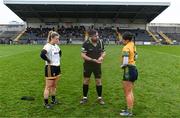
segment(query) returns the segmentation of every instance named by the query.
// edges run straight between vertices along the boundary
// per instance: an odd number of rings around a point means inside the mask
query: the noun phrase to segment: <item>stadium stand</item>
[[[16,39],[19,34],[23,31],[25,27],[24,24],[8,24],[6,25],[0,25],[0,44],[9,44],[13,43],[13,40]]]
[[[21,32],[17,31],[4,31],[4,32],[0,34],[0,44],[10,44],[11,40],[12,42],[14,38],[15,40],[16,36]]]
[[[84,26],[79,26],[81,27],[75,26],[71,26],[70,28],[66,28],[63,26],[59,27],[59,25],[57,30],[54,29],[56,28],[35,28],[27,27],[25,33],[19,38],[25,43],[27,43],[29,39],[30,40],[29,43],[31,43],[34,41],[39,41],[36,43],[40,43],[44,40],[45,41],[47,37],[48,32],[51,30],[57,31],[61,36],[61,40],[65,40],[64,41],[67,39],[72,38],[73,41],[82,41],[86,38],[85,37],[87,31],[94,27],[92,26],[90,27],[86,30]],[[138,29],[119,29],[119,27],[115,28],[111,27],[106,27],[104,28],[100,27],[98,28],[93,28],[96,29],[98,31],[100,39],[103,39],[104,41],[105,42],[118,40],[118,33],[122,34],[123,33],[126,31],[128,31],[132,32],[135,36],[137,41],[149,41],[151,40],[151,36],[149,36],[146,30]]]
[[[109,1],[74,1],[72,4],[72,1],[56,0],[36,1],[28,0],[24,1],[14,0],[4,0],[4,4],[8,7],[19,16],[22,20],[26,21],[27,25],[26,31],[22,35],[18,35],[19,43],[34,43],[38,44],[41,43],[45,43],[47,37],[48,31],[53,30],[57,31],[61,36],[61,40],[64,41],[72,40],[75,41],[83,41],[88,36],[87,31],[92,28],[97,30],[99,32],[100,38],[104,40],[105,42],[121,40],[122,39],[121,34],[126,31],[130,31],[135,34],[136,41],[141,42],[138,44],[145,44],[142,42],[159,42],[157,37],[157,40],[152,40],[152,38],[157,36],[150,35],[148,31],[154,31],[152,30],[148,30],[147,24],[167,8],[169,7],[170,3],[168,2],[131,2]]]
[[[17,31],[4,31],[0,36],[0,38],[13,38],[17,35],[18,35],[19,32]]]
[[[124,33],[126,31],[128,31],[134,34],[136,38],[137,41],[150,41],[151,39],[151,35],[150,37],[146,30],[140,29],[120,29],[118,30],[121,34]]]
[[[148,26],[151,31],[156,32],[157,32],[162,40],[162,43],[165,44],[178,44],[180,41],[180,37],[179,39],[180,33],[180,24],[159,24],[155,23],[157,24],[151,24]]]
[[[165,33],[167,36],[174,40],[176,41],[174,42],[180,42],[180,33]]]
[[[72,26],[68,28],[66,28],[63,26],[56,26],[59,28],[47,28],[49,27],[43,28],[35,28],[27,27],[25,32],[19,37],[19,43],[24,44],[29,43],[38,44],[45,43],[48,33],[50,30],[57,31],[61,36],[61,40],[65,42],[66,42],[66,40],[71,38],[74,41],[83,41],[85,38],[86,34],[93,26],[90,27],[86,30],[84,26]],[[131,32],[135,35],[136,41],[151,42],[156,41],[154,42],[165,44],[170,44],[174,43],[171,41],[175,40],[179,42],[179,34],[177,33],[164,33],[161,31],[159,32],[146,30],[140,29],[120,29],[118,26],[117,28],[111,27],[104,27],[106,28],[98,27],[100,28],[95,28],[99,33],[100,38],[104,40],[104,42],[110,41],[114,41],[119,40],[118,37],[118,33],[122,34],[123,33],[126,31],[130,31]],[[7,31],[0,35],[1,38],[8,38],[12,39],[20,32],[12,31],[10,35],[9,33],[11,32]]]
[[[20,38],[20,40],[27,44],[27,40],[32,40],[28,43],[34,42],[32,41],[37,41],[37,43],[41,43],[43,40],[45,41],[47,37],[48,33],[50,30],[56,31],[61,35],[61,39],[62,41],[66,41],[66,40],[71,38],[74,41],[84,41],[86,33],[87,32],[94,27],[89,27],[87,31],[84,26],[72,26],[68,28],[66,28],[63,26],[59,27],[58,25],[58,28],[55,30],[55,28],[47,28],[49,27],[43,28],[35,28],[27,27],[25,32],[24,33]],[[101,27],[99,28],[94,28],[99,32],[100,38],[105,40],[108,39],[112,41],[114,41],[116,37],[116,31],[110,28],[106,28],[102,29]]]

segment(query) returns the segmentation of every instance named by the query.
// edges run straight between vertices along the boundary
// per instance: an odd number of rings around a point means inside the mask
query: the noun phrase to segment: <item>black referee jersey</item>
[[[85,52],[87,56],[93,59],[97,59],[101,56],[102,52],[104,52],[105,51],[104,46],[104,44],[102,40],[98,39],[97,38],[97,42],[96,46],[94,45],[93,44],[91,40],[92,39],[89,39],[85,41],[82,46],[82,51],[84,54]],[[84,61],[86,62],[84,63],[96,63],[94,62]]]

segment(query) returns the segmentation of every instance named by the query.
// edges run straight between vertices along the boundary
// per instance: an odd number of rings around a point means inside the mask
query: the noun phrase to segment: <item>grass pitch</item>
[[[60,46],[62,50],[63,54],[61,63],[62,75],[61,79],[58,84],[58,90],[57,97],[62,103],[49,110],[43,108],[44,71],[44,61],[41,60],[39,56],[41,50],[43,46],[41,45],[0,45],[0,117],[120,117],[119,115],[120,109],[124,107],[125,103],[124,100],[124,96],[121,83],[122,77],[122,71],[119,66],[119,63],[122,46],[111,45],[106,47],[106,57],[102,66],[102,70],[103,74],[102,78],[103,82],[103,95],[106,105],[102,106],[96,102],[97,95],[96,92],[94,79],[92,75],[88,96],[89,102],[85,105],[80,105],[79,102],[82,96],[82,64],[83,62],[80,56],[81,46],[77,45]],[[137,118],[141,117],[144,118],[161,118],[180,117],[180,46],[138,46],[137,49],[139,56],[136,64],[139,71],[139,76],[138,81],[135,82],[135,88],[134,92],[135,98],[135,103],[134,112]],[[19,99],[23,96],[31,96],[35,97],[35,101],[23,101]]]

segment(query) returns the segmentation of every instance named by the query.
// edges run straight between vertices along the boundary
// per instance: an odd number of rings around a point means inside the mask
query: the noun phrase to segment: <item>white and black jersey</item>
[[[60,61],[61,51],[58,45],[54,44],[56,45],[53,45],[49,43],[47,43],[43,48],[44,51],[46,51],[46,54],[45,54],[47,58],[45,60],[44,58],[46,65],[59,66],[60,66]],[[50,63],[48,63],[49,60]]]

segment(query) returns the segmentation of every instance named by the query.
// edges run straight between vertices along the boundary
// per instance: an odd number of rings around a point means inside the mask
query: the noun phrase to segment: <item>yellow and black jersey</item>
[[[133,42],[131,41],[129,42],[123,47],[122,52],[122,59],[124,57],[128,57],[128,65],[135,65],[135,60],[136,52],[136,48]]]

